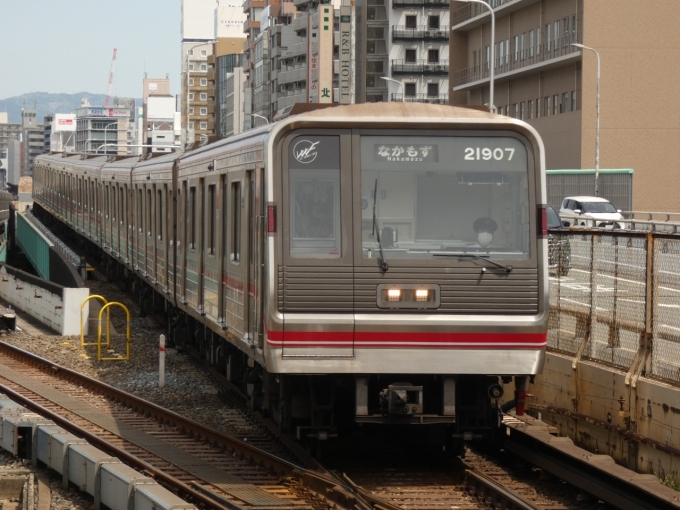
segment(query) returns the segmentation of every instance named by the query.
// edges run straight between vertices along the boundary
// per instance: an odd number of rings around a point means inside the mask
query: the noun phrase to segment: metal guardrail
[[[82,265],[81,257],[79,256],[69,248],[58,238],[28,210],[25,213],[25,217],[31,225],[42,233],[68,261],[72,263],[76,268],[80,269]]]
[[[582,358],[618,368],[627,372],[626,382],[634,382],[641,375],[678,384],[680,380],[680,280],[680,235],[656,231],[611,231],[580,229],[550,230],[553,245],[563,251],[559,257],[552,256],[558,266],[551,268],[548,348],[574,357],[574,367]]]

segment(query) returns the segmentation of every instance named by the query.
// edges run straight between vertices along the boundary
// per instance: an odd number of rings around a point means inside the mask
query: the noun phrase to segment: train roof
[[[318,109],[288,117],[286,121],[293,121],[298,118],[320,118],[355,117],[367,120],[374,117],[379,117],[384,119],[393,118],[444,118],[454,116],[459,119],[507,119],[508,117],[492,114],[488,112],[473,108],[456,106],[409,102],[377,102],[345,105]]]

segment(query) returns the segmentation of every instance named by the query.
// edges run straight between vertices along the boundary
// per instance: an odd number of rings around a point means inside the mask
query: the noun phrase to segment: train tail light
[[[538,204],[537,209],[537,229],[539,237],[543,237],[548,235],[548,219],[547,206],[544,204]]]
[[[267,207],[267,229],[268,233],[276,233],[276,204],[269,204]]]
[[[428,289],[416,289],[415,292],[415,301],[418,302],[427,302],[429,297],[430,293]]]

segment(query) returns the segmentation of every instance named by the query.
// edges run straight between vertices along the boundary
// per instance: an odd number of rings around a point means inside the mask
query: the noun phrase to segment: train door
[[[162,287],[164,291],[167,289],[167,277],[166,273],[167,251],[167,232],[166,230],[167,184],[158,184],[156,191],[155,212],[155,235],[154,239],[155,249],[155,277],[157,281]]]
[[[157,186],[155,185],[147,185],[146,190],[146,203],[147,225],[147,230],[145,251],[146,259],[146,271],[149,278],[153,282],[157,281],[155,257],[155,248],[156,244],[154,241],[157,235],[156,228],[156,201],[157,197],[156,194]]]
[[[263,168],[259,168],[249,173],[249,195],[248,199],[249,207],[248,249],[249,259],[249,288],[252,288],[249,311],[249,335],[255,340],[255,344],[258,349],[263,349],[264,332],[263,323],[263,271],[264,225],[264,206],[263,202],[264,192],[263,184],[264,180]]]
[[[202,262],[202,301],[205,314],[217,323],[221,318],[219,297],[220,291],[222,270],[221,257],[218,246],[218,227],[222,209],[219,203],[220,176],[212,173],[203,180],[203,202],[202,217],[203,239]]]
[[[203,223],[201,213],[204,209],[203,205],[202,192],[204,181],[203,179],[189,179],[189,186],[187,227],[187,248],[185,252],[185,294],[187,302],[199,312],[203,311],[202,305],[201,278],[202,245]]]
[[[284,139],[282,159],[283,164],[282,195],[283,232],[281,236],[283,248],[282,266],[277,268],[279,280],[283,282],[282,310],[284,318],[282,349],[282,356],[315,356],[329,358],[354,357],[354,258],[352,246],[352,205],[351,142],[348,131],[335,130],[326,132],[315,130],[307,133],[298,131]]]
[[[247,193],[246,171],[237,171],[228,173],[223,190],[223,203],[226,204],[227,218],[226,227],[223,231],[225,251],[223,257],[224,261],[223,294],[223,306],[225,322],[229,329],[239,337],[247,339],[247,311],[248,260],[244,244],[247,240],[245,229],[246,221],[245,217]]]
[[[187,247],[186,228],[188,217],[187,206],[188,185],[186,179],[178,184],[177,205],[177,215],[176,222],[177,226],[176,239],[175,281],[175,296],[178,301],[182,303],[186,303],[185,287],[186,245]]]

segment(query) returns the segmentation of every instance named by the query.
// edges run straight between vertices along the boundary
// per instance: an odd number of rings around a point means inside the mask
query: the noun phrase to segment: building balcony
[[[282,84],[294,82],[306,81],[307,77],[307,68],[306,63],[296,68],[289,68],[284,71],[283,69],[278,73],[277,78],[279,84]]]
[[[308,19],[309,15],[305,13],[298,13],[291,23],[293,30],[297,32],[301,30],[307,30],[308,26]]]
[[[411,28],[406,27],[403,25],[396,25],[392,27],[392,40],[406,40],[410,41],[417,40],[421,41],[425,40],[434,41],[449,41],[449,26],[441,26],[437,28],[431,28],[427,26],[418,26]]]
[[[427,94],[423,94],[407,95],[405,97],[400,93],[392,93],[391,96],[391,101],[396,102],[416,102],[420,103],[441,104],[448,104],[449,100],[449,97],[447,93],[441,93],[436,96],[431,96]]]
[[[515,78],[533,73],[563,66],[581,60],[582,56],[582,50],[571,45],[571,37],[566,42],[562,39],[541,44],[532,52],[526,49],[524,52],[512,53],[501,58],[496,58],[496,65],[494,69],[494,82],[504,81],[511,78]],[[482,64],[457,70],[453,73],[453,91],[470,90],[486,85],[489,80],[490,70],[487,65]],[[573,42],[580,42],[581,38],[577,33]]]
[[[408,61],[399,59],[401,60],[391,60],[391,70],[393,74],[418,74],[441,75],[448,75],[449,71],[449,60],[441,60],[437,62],[432,62],[425,60]]]
[[[250,13],[251,8],[258,8],[263,9],[265,6],[265,1],[263,0],[244,0],[242,7],[243,11],[243,13],[247,14]]]
[[[443,8],[448,9],[450,6],[450,0],[392,0],[392,9],[399,8],[423,7],[436,8]]]
[[[489,9],[478,3],[469,3],[455,10],[451,14],[451,25],[453,30],[470,30],[487,22],[486,18],[490,16]],[[527,7],[540,1],[541,0],[483,0],[493,8],[496,18],[498,18]]]
[[[243,27],[243,32],[249,34],[251,30],[255,28],[259,29],[260,27],[260,22],[258,21],[252,21],[249,15],[248,17],[244,23]]]

